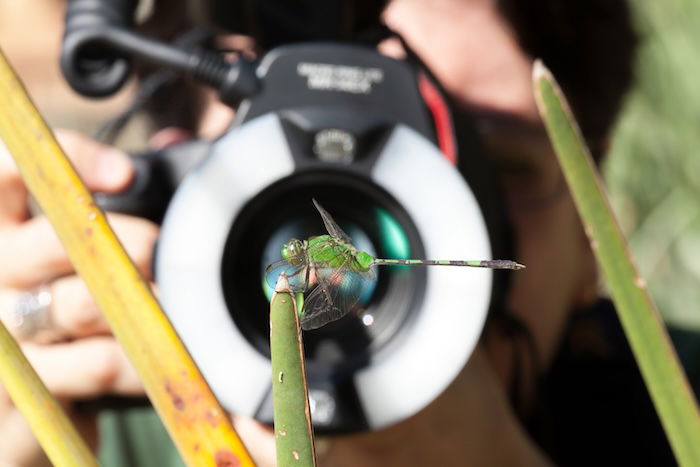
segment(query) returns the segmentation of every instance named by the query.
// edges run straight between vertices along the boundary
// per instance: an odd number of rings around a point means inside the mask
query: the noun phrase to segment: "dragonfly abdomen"
[[[399,265],[422,266],[463,266],[487,268],[500,269],[511,269],[515,270],[524,268],[524,266],[514,261],[506,260],[430,260],[408,259],[375,259],[373,265]]]

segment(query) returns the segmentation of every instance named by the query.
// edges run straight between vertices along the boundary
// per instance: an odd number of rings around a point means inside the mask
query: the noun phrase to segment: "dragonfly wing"
[[[269,286],[274,290],[280,275],[284,273],[287,277],[292,292],[305,292],[308,288],[308,280],[309,268],[304,265],[300,265],[294,266],[285,260],[281,260],[267,266],[265,270],[265,279]]]
[[[303,330],[311,330],[319,328],[328,323],[341,318],[347,313],[334,305],[332,295],[332,289],[325,279],[319,279],[311,292],[304,300],[304,308],[301,317],[301,326]]]
[[[315,286],[305,300],[301,321],[302,329],[307,330],[314,329],[341,318],[354,309],[367,284],[372,278],[371,274],[359,273],[342,267],[337,269],[323,268],[315,268],[312,274],[315,278]]]
[[[312,200],[316,208],[319,212],[323,220],[326,229],[330,235],[339,238],[343,241],[349,244],[352,244],[352,240],[338,225],[327,211],[313,198]]]

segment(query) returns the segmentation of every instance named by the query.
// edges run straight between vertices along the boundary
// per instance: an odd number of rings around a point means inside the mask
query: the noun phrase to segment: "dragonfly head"
[[[296,239],[292,239],[284,244],[281,251],[282,258],[288,261],[290,264],[295,265],[301,264],[303,257],[303,244],[301,240]]]

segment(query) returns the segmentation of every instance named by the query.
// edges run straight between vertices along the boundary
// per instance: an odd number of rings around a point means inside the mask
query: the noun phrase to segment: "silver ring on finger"
[[[44,284],[32,290],[21,292],[15,304],[14,311],[13,327],[17,336],[23,339],[27,339],[39,337],[43,332],[51,328],[50,306],[52,301],[52,295],[48,286]]]

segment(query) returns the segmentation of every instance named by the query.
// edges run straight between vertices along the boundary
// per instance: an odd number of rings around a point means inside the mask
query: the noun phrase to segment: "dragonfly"
[[[376,267],[404,265],[413,266],[463,266],[485,268],[519,270],[526,266],[511,260],[436,260],[414,259],[386,259],[376,258],[368,253],[355,248],[350,237],[341,229],[331,216],[316,200],[312,199],[314,205],[320,214],[328,234],[311,237],[307,240],[291,239],[282,246],[281,253],[282,259],[267,266],[265,270],[265,279],[274,290],[280,274],[286,275],[291,291],[304,294],[303,308],[299,314],[302,329],[306,331],[319,328],[348,314],[357,304],[363,292],[370,283],[376,279]]]

